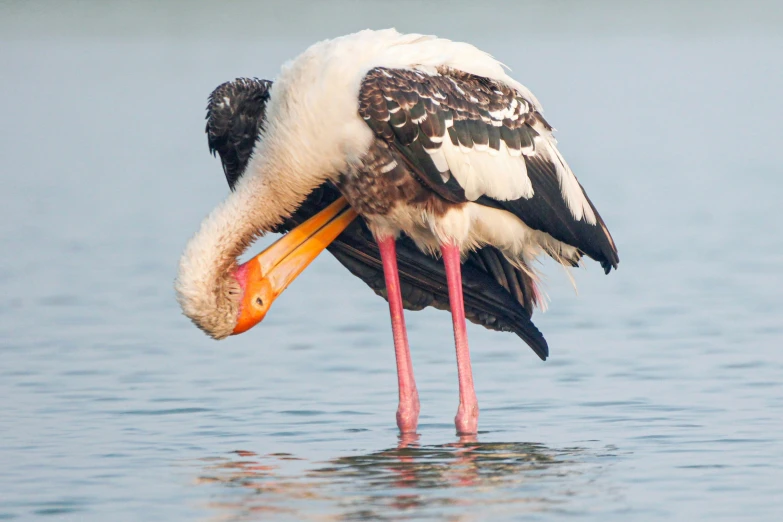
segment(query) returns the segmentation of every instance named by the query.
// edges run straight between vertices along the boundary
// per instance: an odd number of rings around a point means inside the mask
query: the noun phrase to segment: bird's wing
[[[245,169],[259,133],[259,127],[264,121],[265,109],[269,96],[269,92],[272,82],[258,79],[239,78],[233,81],[223,83],[212,92],[208,100],[206,130],[210,152],[219,155],[227,181],[232,190]]]
[[[359,113],[376,135],[398,149],[421,181],[442,197],[453,202],[471,201],[506,210],[516,215],[531,228],[544,232],[600,262],[607,273],[620,262],[613,240],[605,224],[557,148],[551,127],[542,116],[535,103],[510,86],[498,81],[444,67],[431,74],[413,69],[391,69],[379,67],[369,71],[363,80],[359,95]]]

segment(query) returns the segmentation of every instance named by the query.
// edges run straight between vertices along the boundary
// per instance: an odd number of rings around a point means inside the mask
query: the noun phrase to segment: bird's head
[[[200,267],[187,264],[183,255],[176,285],[177,297],[184,313],[199,328],[214,339],[222,339],[238,332],[240,325],[245,325],[244,331],[261,321],[266,312],[258,313],[258,302],[253,300],[253,294],[263,294],[259,291],[260,281],[252,279],[256,275],[248,263],[228,269],[204,271],[205,267]],[[262,304],[265,299],[259,295]]]
[[[264,276],[261,270],[261,262],[256,258],[234,269],[232,276],[237,282],[240,288],[237,298],[237,304],[236,321],[231,334],[237,334],[245,332],[263,320],[276,297],[280,294],[274,290],[270,278]]]

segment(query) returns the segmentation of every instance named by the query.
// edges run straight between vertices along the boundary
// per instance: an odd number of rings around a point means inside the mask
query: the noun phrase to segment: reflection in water
[[[264,518],[264,514],[302,519],[329,520],[360,519],[391,519],[428,516],[453,520],[483,519],[481,515],[553,510],[569,511],[568,503],[573,499],[585,496],[597,487],[595,469],[603,466],[589,466],[592,460],[615,457],[610,452],[602,455],[589,453],[585,448],[552,449],[537,443],[480,443],[473,437],[463,437],[458,442],[423,447],[415,435],[401,438],[397,447],[375,453],[335,458],[322,465],[314,465],[288,454],[259,455],[250,451],[235,451],[232,456],[209,459],[196,483],[223,486],[209,508],[219,511],[216,520],[252,520]]]

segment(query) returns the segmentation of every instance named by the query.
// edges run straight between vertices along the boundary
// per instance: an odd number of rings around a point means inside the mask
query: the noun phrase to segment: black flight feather
[[[230,82],[223,83],[212,92],[208,100],[206,130],[210,152],[219,155],[228,184],[232,190],[245,168],[259,133],[259,126],[264,120],[266,104],[269,98],[269,89],[272,83],[265,80],[241,78]]]

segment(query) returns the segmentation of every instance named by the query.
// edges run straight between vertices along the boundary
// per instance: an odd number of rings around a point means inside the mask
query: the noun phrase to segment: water
[[[777,519],[783,510],[783,361],[782,240],[779,202],[783,196],[781,140],[783,65],[782,13],[771,4],[710,2],[637,8],[606,2],[588,7],[565,2],[517,7],[518,15],[487,20],[483,5],[445,13],[440,4],[235,4],[83,4],[30,2],[0,5],[0,176],[0,354],[0,519],[127,520],[537,519],[542,520]],[[457,387],[449,314],[430,310],[407,315],[422,408],[419,436],[401,441],[395,430],[396,380],[386,304],[325,255],[280,298],[262,327],[218,344],[207,339],[180,315],[171,288],[179,253],[202,218],[227,192],[218,162],[207,155],[203,119],[206,96],[217,83],[241,75],[272,77],[282,62],[319,38],[388,25],[471,41],[502,59],[543,100],[564,152],[612,230],[623,262],[608,278],[596,265],[577,272],[578,298],[559,269],[547,268],[551,310],[534,318],[549,340],[553,357],[543,364],[516,337],[469,326],[481,417],[478,438],[459,440],[453,429]],[[300,20],[285,18],[292,6]]]

